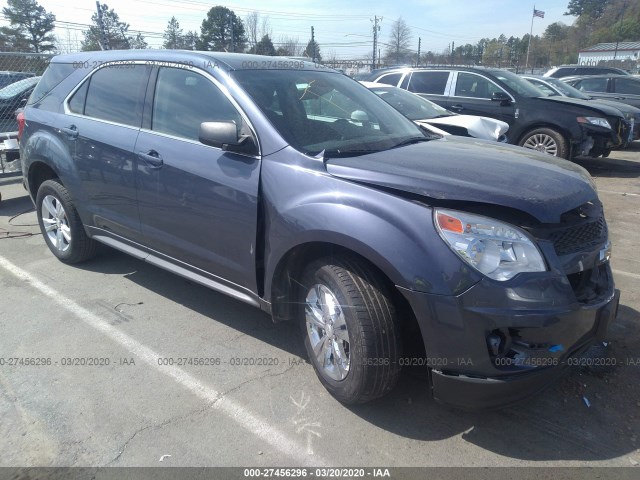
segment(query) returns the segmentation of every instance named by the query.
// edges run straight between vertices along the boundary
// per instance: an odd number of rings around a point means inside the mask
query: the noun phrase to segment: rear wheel
[[[522,138],[519,143],[520,146],[542,152],[550,155],[567,159],[569,156],[569,150],[567,142],[562,134],[550,128],[537,128],[526,133]]]
[[[79,216],[76,210],[71,196],[66,188],[56,179],[51,179],[43,182],[38,189],[36,200],[36,212],[42,234],[50,250],[57,258],[66,263],[77,263],[89,259],[95,255],[96,247],[95,241],[87,236]]]
[[[379,274],[364,262],[348,256],[327,257],[309,265],[303,274],[300,303],[304,308],[304,341],[308,355],[318,377],[327,390],[342,403],[349,404],[363,403],[384,395],[396,385],[400,370],[398,362],[401,346],[397,314],[386,285],[381,280]]]

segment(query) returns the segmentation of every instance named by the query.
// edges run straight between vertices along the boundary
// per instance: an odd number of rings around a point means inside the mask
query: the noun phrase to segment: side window
[[[629,94],[640,95],[640,81],[635,81],[631,79],[623,78],[615,78],[615,92],[618,93]]]
[[[141,122],[142,108],[149,70],[143,65],[133,65],[126,68],[104,67],[91,76],[88,86],[85,103],[84,112],[86,116],[132,126],[140,127]]]
[[[445,71],[435,71],[433,72],[413,72],[409,81],[408,90],[412,92],[417,93],[440,95],[444,95],[449,76],[449,72]]]
[[[68,106],[71,112],[78,114],[84,114],[85,104],[88,88],[90,81],[90,79],[83,83],[81,87],[77,90],[68,102]]]
[[[607,86],[608,78],[585,78],[580,81],[577,86],[581,91],[602,92],[607,92]]]
[[[237,125],[241,125],[241,116],[234,106],[210,80],[199,74],[188,70],[176,68],[161,68],[158,73],[153,104],[152,124],[151,130],[198,141],[200,123],[208,121],[217,121],[234,120]]]
[[[455,91],[455,96],[490,99],[494,92],[501,92],[502,90],[494,84],[484,77],[474,74],[463,72],[459,72],[458,74]]]
[[[376,80],[376,83],[379,83],[388,85],[393,86],[397,86],[398,82],[399,82],[401,77],[402,77],[402,73],[395,73],[391,74],[387,74],[382,76]]]

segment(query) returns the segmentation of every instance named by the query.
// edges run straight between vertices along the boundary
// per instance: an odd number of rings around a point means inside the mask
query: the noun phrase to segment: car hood
[[[357,157],[333,158],[326,159],[326,168],[329,174],[342,178],[440,200],[469,201],[514,208],[527,213],[544,223],[560,223],[561,214],[597,198],[592,179],[586,170],[577,165],[567,161],[519,147],[469,138],[448,136],[439,139]]]
[[[595,99],[589,100],[598,104],[602,104],[619,110],[624,113],[630,113],[637,117],[640,117],[640,108],[635,107],[624,103],[611,100],[599,99]]]
[[[621,113],[619,109],[603,104],[589,100],[578,99],[569,97],[553,96],[555,97],[537,97],[542,101],[559,103],[589,110],[602,114],[620,117]]]
[[[505,122],[487,117],[466,115],[453,115],[445,117],[417,120],[416,123],[423,124],[446,127],[447,126],[461,127],[467,130],[468,134],[473,137],[488,140],[496,141],[509,130],[509,125]]]

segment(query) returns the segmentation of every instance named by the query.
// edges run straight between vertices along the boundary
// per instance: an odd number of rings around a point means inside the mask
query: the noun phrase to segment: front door
[[[169,257],[241,286],[256,290],[255,268],[260,160],[256,157],[226,151],[199,143],[198,136],[200,122],[232,120],[241,125],[243,121],[239,111],[212,79],[191,69],[162,67],[158,71],[152,102],[152,114],[148,126],[145,112],[145,127],[141,131],[135,146],[138,162],[137,180],[139,212],[144,243],[151,248]]]

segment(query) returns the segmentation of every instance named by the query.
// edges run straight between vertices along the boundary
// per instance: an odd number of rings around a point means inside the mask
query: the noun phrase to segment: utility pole
[[[374,16],[373,24],[373,45],[372,64],[371,68],[373,71],[376,67],[376,57],[378,38],[378,32],[380,29],[378,22],[382,20],[383,17],[378,18],[377,16]]]
[[[418,42],[417,59],[416,66],[419,66],[420,64],[420,60],[421,42],[421,37],[419,37]]]
[[[452,42],[451,45],[451,65],[455,64],[454,63],[454,58],[455,42]]]
[[[311,26],[311,38],[312,56],[312,60],[315,64],[316,60],[316,46],[314,32],[314,28],[315,27]]]
[[[614,53],[614,59],[612,60],[616,61],[618,48],[619,44],[620,36],[624,19],[625,9],[626,11],[627,5],[627,1],[625,0],[623,6],[620,24],[620,27],[618,35],[616,36],[617,38]]]
[[[232,53],[236,52],[235,51],[234,27],[233,24],[233,16],[230,16],[229,19],[230,39],[230,48]]]
[[[101,7],[99,1],[96,1],[97,11],[97,21],[100,32],[100,37],[98,42],[100,46],[101,50],[109,50],[110,48],[106,34],[104,26]]]

